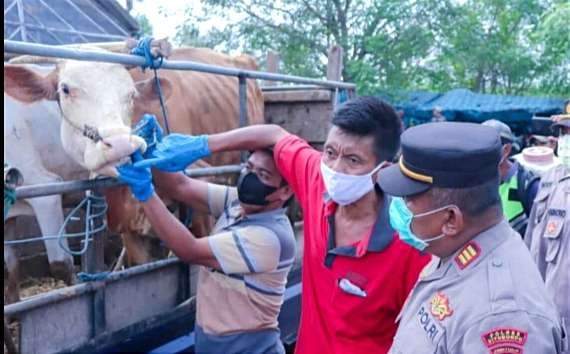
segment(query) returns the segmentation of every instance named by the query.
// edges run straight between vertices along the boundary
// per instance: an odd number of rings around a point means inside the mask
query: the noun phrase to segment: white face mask
[[[557,153],[563,165],[568,169],[570,169],[570,134],[566,134],[559,137],[558,142]]]
[[[363,175],[350,175],[337,172],[328,167],[322,160],[321,163],[321,171],[326,189],[331,199],[341,206],[344,206],[352,203],[360,199],[374,188],[374,184],[372,180],[372,175],[382,167],[385,163],[385,161],[368,173]]]

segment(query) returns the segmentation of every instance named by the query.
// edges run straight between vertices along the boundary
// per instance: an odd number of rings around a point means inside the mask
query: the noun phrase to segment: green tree
[[[141,35],[144,36],[151,36],[153,33],[153,28],[148,18],[143,14],[140,14],[135,16],[135,20],[138,22],[140,30]]]
[[[568,34],[567,4],[562,4],[555,10],[546,11],[555,0],[469,0],[460,2],[452,0],[284,0],[275,1],[254,0],[205,0],[205,12],[196,16],[194,11],[187,11],[187,22],[179,28],[180,43],[205,45],[228,51],[239,49],[261,58],[270,50],[279,52],[283,62],[282,67],[286,73],[314,77],[324,77],[326,70],[327,49],[334,44],[340,44],[344,49],[343,80],[357,83],[360,94],[395,93],[412,89],[423,89],[440,91],[464,87],[480,92],[517,94],[530,93],[563,93],[565,87],[560,78],[568,64],[568,46],[560,45]],[[222,18],[226,26],[207,33],[199,33],[197,24],[211,18]]]
[[[542,16],[540,23],[533,35],[534,43],[541,48],[540,58],[538,68],[539,72],[542,76],[537,91],[562,96],[569,99],[570,93],[570,2],[561,2],[553,7]]]

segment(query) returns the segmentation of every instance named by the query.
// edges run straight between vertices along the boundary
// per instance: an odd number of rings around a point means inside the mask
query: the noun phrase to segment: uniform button
[[[492,262],[492,266],[497,267],[501,267],[503,263],[501,260],[497,259],[493,259]]]

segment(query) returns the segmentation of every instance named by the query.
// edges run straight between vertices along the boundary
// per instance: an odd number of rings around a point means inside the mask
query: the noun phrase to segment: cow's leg
[[[122,232],[121,235],[123,242],[125,248],[127,253],[127,262],[129,266],[138,265],[148,263],[151,259],[150,253],[143,237],[142,236],[132,232]]]
[[[19,262],[16,251],[14,246],[10,245],[4,245],[4,263],[5,263],[8,275],[8,282],[5,297],[5,303],[8,304],[19,301]],[[16,235],[16,218],[10,218],[5,222],[4,229],[4,239],[9,240],[14,240]]]
[[[27,200],[33,209],[42,233],[42,235],[57,235],[64,220],[61,196],[59,195],[46,196],[48,197],[32,198]],[[73,257],[62,249],[59,245],[57,239],[52,239],[48,240],[44,240],[51,273],[55,278],[63,280],[67,285],[72,284],[73,276]],[[61,241],[67,246],[67,238]]]

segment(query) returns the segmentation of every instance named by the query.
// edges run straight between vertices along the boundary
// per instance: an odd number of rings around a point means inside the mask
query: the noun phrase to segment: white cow
[[[61,118],[59,108],[54,101],[43,101],[27,104],[17,101],[4,93],[4,161],[19,169],[24,176],[24,185],[55,182],[66,180],[87,178],[88,172],[65,153],[61,142]],[[16,203],[10,211],[4,226],[4,239],[9,240],[15,239],[15,217],[23,215],[35,215],[43,235],[56,235],[59,231],[64,219],[61,194],[44,197],[27,199]],[[45,245],[52,275],[71,284],[73,259],[60,248],[57,240],[45,240]],[[18,283],[19,271],[18,260],[13,246],[4,246],[4,258],[9,274],[7,297],[7,303],[19,300]],[[53,66],[26,65],[39,74],[45,75],[54,70]]]

